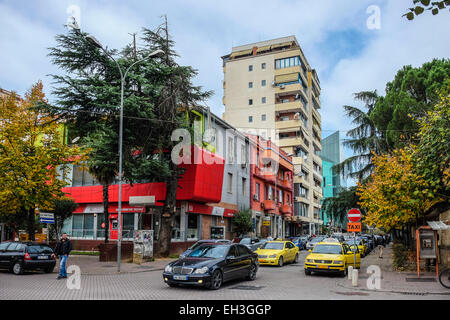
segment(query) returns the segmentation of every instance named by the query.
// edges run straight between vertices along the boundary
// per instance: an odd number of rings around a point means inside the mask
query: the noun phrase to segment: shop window
[[[97,238],[105,238],[105,234],[106,228],[102,226],[106,225],[105,215],[102,213],[97,213]]]
[[[134,222],[135,214],[133,213],[125,213],[127,214],[123,214],[123,218],[122,235],[123,238],[133,238],[134,234]]]
[[[182,233],[180,229],[180,214],[176,215],[175,214],[174,225],[172,229],[172,240],[183,240]]]
[[[194,214],[189,214],[188,217],[187,239],[189,241],[198,239],[198,215]]]

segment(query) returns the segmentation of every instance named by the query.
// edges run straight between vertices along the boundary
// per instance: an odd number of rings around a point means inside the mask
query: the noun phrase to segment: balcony
[[[274,210],[275,208],[275,201],[273,200],[264,200],[262,203],[262,208],[263,206],[264,210]]]
[[[278,146],[282,148],[296,146],[301,146],[306,150],[310,149],[309,148],[302,138],[298,137],[292,137],[287,138],[280,138],[278,141]]]
[[[292,83],[294,84],[278,85],[276,86],[275,91],[276,94],[281,94],[289,92],[292,93],[300,93],[304,95],[304,89],[301,83]]]
[[[312,108],[312,112],[313,118],[316,118],[316,120],[320,125],[321,121],[321,116],[319,112],[314,108]]]
[[[293,209],[292,211],[292,206],[290,205],[288,205],[284,204],[286,205],[281,205],[280,207],[280,211],[282,214],[291,215],[292,215]]]
[[[310,183],[306,180],[304,176],[294,176],[294,183],[300,183],[304,185],[306,186],[304,187],[309,187]]]
[[[280,186],[284,188],[291,189],[293,188],[293,183],[289,180],[288,180],[284,179],[286,180],[281,180],[280,182]]]
[[[275,128],[278,129],[287,129],[289,128],[298,129],[303,122],[299,119],[295,119],[297,120],[276,121],[275,124]]]
[[[302,108],[306,110],[303,104],[300,100],[295,101],[282,103],[276,103],[275,106],[275,111],[278,112],[286,111],[295,112],[301,111]]]
[[[276,69],[274,70],[274,74],[275,76],[294,73],[299,73],[304,83],[307,84],[308,82],[307,75],[306,77],[305,72],[302,68],[301,65],[296,65],[298,66],[292,66],[292,67]]]

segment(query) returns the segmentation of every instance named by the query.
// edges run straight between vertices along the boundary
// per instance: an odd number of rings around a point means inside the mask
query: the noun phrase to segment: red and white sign
[[[347,214],[348,216],[349,221],[354,222],[359,222],[361,218],[361,214],[360,210],[356,209],[350,209]]]

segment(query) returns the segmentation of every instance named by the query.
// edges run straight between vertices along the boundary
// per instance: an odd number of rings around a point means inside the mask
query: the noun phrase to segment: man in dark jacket
[[[70,240],[68,238],[66,233],[63,233],[61,239],[57,244],[54,251],[56,256],[60,257],[60,270],[59,275],[57,279],[66,278],[67,278],[66,266],[67,260],[72,249],[72,244]]]

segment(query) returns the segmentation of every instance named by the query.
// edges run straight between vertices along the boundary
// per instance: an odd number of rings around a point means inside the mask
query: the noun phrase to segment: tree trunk
[[[104,209],[105,227],[105,243],[108,243],[109,241],[109,216],[108,212],[109,206],[109,197],[108,193],[109,189],[109,184],[105,184],[101,187],[103,187],[103,205]]]
[[[167,181],[166,186],[166,197],[164,205],[162,211],[161,222],[159,234],[159,239],[158,244],[159,252],[156,254],[161,257],[168,257],[170,254],[170,248],[172,232],[174,218],[176,211],[176,198],[178,185],[178,181],[177,172],[175,171],[171,178]]]
[[[28,220],[27,226],[28,240],[31,241],[35,241],[35,210],[36,209],[32,208],[28,210],[28,216],[27,214]]]

